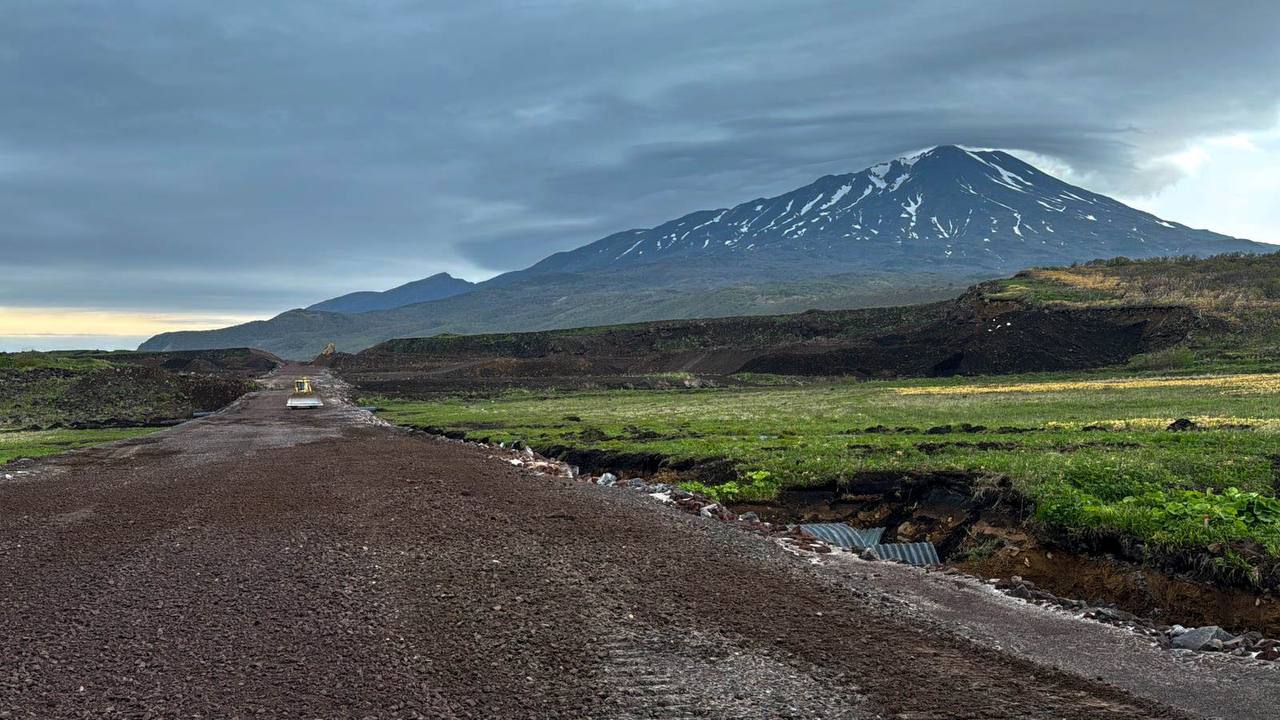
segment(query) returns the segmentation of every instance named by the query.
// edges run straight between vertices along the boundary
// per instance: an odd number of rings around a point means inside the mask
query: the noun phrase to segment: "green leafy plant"
[[[756,470],[744,474],[743,478],[750,482],[731,481],[719,484],[710,485],[695,481],[684,483],[683,487],[687,490],[710,497],[720,502],[732,502],[750,500],[759,500],[772,498],[778,492],[778,485],[772,479],[773,473],[766,470]]]

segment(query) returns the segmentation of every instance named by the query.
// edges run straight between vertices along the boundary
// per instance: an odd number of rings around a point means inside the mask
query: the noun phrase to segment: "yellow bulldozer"
[[[310,378],[305,377],[294,380],[293,387],[293,391],[288,398],[287,403],[287,408],[315,408],[322,407],[323,404],[313,388]]]

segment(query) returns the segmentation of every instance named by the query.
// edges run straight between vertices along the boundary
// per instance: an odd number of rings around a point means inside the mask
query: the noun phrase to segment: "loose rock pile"
[[[1011,596],[1031,603],[1062,608],[1103,623],[1126,628],[1138,633],[1150,636],[1167,649],[1203,652],[1221,652],[1237,656],[1269,661],[1280,661],[1280,640],[1266,639],[1258,631],[1236,636],[1216,626],[1186,628],[1180,625],[1164,625],[1108,605],[1092,606],[1084,601],[1061,598],[1039,588],[1031,581],[1014,576],[1008,579],[989,580],[989,584]]]

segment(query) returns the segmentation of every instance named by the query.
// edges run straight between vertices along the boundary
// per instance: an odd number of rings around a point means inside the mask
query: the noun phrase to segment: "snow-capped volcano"
[[[760,198],[729,208],[699,211],[649,229],[622,231],[586,246],[544,259],[534,270],[572,272],[668,264],[751,268],[757,271],[796,269],[796,264],[833,273],[856,271],[1010,272],[1030,266],[1068,263],[1099,258],[1270,251],[1271,247],[1173,223],[1064,182],[1004,152],[970,150],[954,146],[940,146],[913,156],[889,161],[852,174],[825,176],[805,187],[771,198]]]
[[[445,332],[510,331],[777,311],[776,297],[800,298],[798,307],[887,305],[946,297],[972,281],[1008,275],[1025,268],[1120,256],[1209,255],[1230,252],[1274,252],[1276,247],[1184,227],[1058,180],[1004,152],[941,146],[914,156],[882,163],[857,173],[823,177],[809,185],[777,197],[752,200],[735,207],[695,212],[651,229],[623,231],[571,251],[550,256],[530,268],[500,275],[445,298],[399,306],[403,288],[380,294],[357,294],[356,300],[374,295],[388,308],[354,315],[315,311],[349,304],[349,296],[263,321],[217,330],[161,334],[143,344],[142,349],[165,350],[249,346],[269,349],[288,357],[311,357],[330,340],[355,349],[393,337],[413,337]]]

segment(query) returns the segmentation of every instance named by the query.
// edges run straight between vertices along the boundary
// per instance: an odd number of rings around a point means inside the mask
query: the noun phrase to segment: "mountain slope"
[[[341,351],[354,352],[391,338],[426,336],[439,334],[544,330],[665,319],[789,313],[813,309],[836,309],[908,304],[945,299],[959,294],[971,281],[922,275],[877,277],[865,275],[824,277],[796,283],[745,282],[730,286],[697,290],[658,285],[650,286],[627,278],[627,272],[596,275],[564,274],[515,279],[506,285],[483,285],[480,290],[432,302],[360,314],[346,314],[294,309],[272,318],[216,330],[163,333],[148,340],[141,347],[150,350],[169,350],[181,348],[249,346],[262,348],[289,359],[311,359],[331,340]]]
[[[620,232],[578,249],[550,256],[532,267],[533,271],[578,272],[661,265],[688,265],[728,267],[768,265],[776,269],[833,272],[860,270],[1006,273],[1034,265],[1052,265],[1116,256],[1208,255],[1232,251],[1257,252],[1259,244],[1173,223],[1061,181],[1002,151],[972,151],[953,146],[941,146],[914,156],[890,161],[853,174],[826,176],[807,186],[773,198],[759,198],[734,207],[696,212],[650,229]]]
[[[307,310],[343,313],[362,313],[379,310],[386,310],[413,304],[441,299],[464,293],[474,288],[475,284],[469,281],[453,277],[447,273],[440,273],[412,282],[381,292],[371,291],[354,292],[317,303],[306,308]]]
[[[527,269],[501,275],[450,297],[385,309],[352,310],[381,299],[347,296],[265,320],[213,331],[165,333],[148,340],[140,349],[165,350],[253,346],[290,358],[311,358],[330,340],[346,351],[355,351],[393,337],[551,329],[635,321],[880,306],[953,297],[967,285],[1034,266],[1064,265],[1099,258],[1270,252],[1276,247],[1180,226],[1054,178],[1006,153],[942,146],[914,156],[883,163],[857,173],[827,176],[797,190],[728,208],[695,212],[650,229],[624,231],[571,251],[554,254]]]

